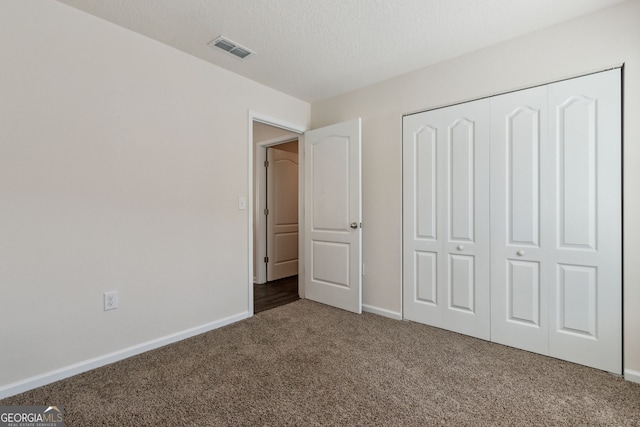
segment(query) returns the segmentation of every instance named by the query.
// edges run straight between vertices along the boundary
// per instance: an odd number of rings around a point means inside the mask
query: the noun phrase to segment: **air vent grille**
[[[241,48],[237,47],[233,49],[229,52],[229,53],[233,54],[242,59],[243,59],[250,55],[252,53],[251,52]]]
[[[220,49],[230,54],[239,59],[244,59],[251,55],[255,53],[249,49],[234,42],[230,40],[223,36],[221,36],[207,44],[211,47],[215,47]]]

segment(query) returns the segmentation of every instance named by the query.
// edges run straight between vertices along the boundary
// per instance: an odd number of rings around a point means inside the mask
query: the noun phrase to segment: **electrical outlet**
[[[112,310],[118,308],[118,293],[117,291],[114,291],[110,292],[105,292],[104,295],[104,311]]]
[[[245,210],[246,208],[246,198],[242,196],[241,195],[238,199],[238,209],[241,210]]]

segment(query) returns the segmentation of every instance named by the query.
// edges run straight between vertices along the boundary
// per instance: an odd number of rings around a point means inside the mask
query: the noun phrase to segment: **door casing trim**
[[[254,219],[256,215],[254,195],[254,176],[256,160],[254,156],[253,123],[257,122],[289,131],[298,135],[299,182],[299,224],[304,224],[304,133],[307,129],[304,125],[294,124],[253,111],[249,109],[248,118],[247,133],[248,137],[247,146],[248,169],[247,190],[247,232],[248,238],[247,269],[248,273],[246,281],[248,289],[248,295],[247,304],[249,316],[254,316],[253,291],[254,273],[253,268],[254,258]],[[299,229],[299,259],[304,260],[304,250],[303,246],[304,230]],[[304,299],[304,282],[299,280],[299,296]],[[299,262],[299,277],[304,277],[304,262]],[[270,145],[274,145],[276,142],[271,141]],[[261,150],[266,150],[264,145]],[[265,140],[265,144],[270,142]]]

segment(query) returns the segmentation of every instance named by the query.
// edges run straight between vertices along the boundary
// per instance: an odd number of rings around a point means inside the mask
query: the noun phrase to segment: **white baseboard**
[[[640,372],[628,369],[624,369],[624,379],[631,382],[640,383]]]
[[[152,340],[121,350],[100,356],[29,378],[0,387],[0,399],[2,399],[76,375],[91,370],[155,349],[222,327],[250,317],[249,312],[245,312],[183,331]]]
[[[362,306],[362,310],[366,312],[386,317],[397,320],[402,320],[402,316],[401,313],[395,312],[377,307],[364,304]]]

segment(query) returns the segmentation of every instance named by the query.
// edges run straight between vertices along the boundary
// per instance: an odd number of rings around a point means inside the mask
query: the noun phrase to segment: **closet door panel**
[[[591,267],[558,264],[557,269],[557,327],[559,332],[575,335],[581,335],[587,338],[597,339],[597,323],[598,319],[597,306],[597,268]]]
[[[437,305],[437,253],[421,251],[415,251],[415,287],[416,293],[414,296],[414,300],[424,304]]]
[[[445,272],[446,279],[439,283],[441,294],[446,297],[443,324],[446,329],[489,340],[490,336],[489,215],[489,189],[490,103],[485,99],[442,109],[440,143],[443,148],[442,172],[443,192],[446,200],[441,204],[442,230],[445,240],[439,267]]]
[[[589,250],[596,250],[596,212],[597,194],[596,187],[597,171],[596,145],[597,133],[597,99],[580,95],[578,96],[569,96],[559,105],[555,105],[554,120],[557,128],[556,139],[558,154],[558,178],[557,187],[559,207],[560,248],[583,248]]]
[[[520,261],[508,260],[508,273],[506,286],[507,292],[507,320],[512,323],[527,326],[539,327],[540,323],[540,306],[541,308],[540,293],[541,284],[540,277],[540,262]]]
[[[437,176],[437,130],[428,126],[426,127],[421,127],[418,132],[414,135],[413,147],[413,153],[415,175],[414,192],[415,204],[416,238],[432,241],[437,241],[437,185],[438,181]]]
[[[620,69],[605,72],[549,85],[549,106],[550,128],[557,160],[555,167],[557,179],[548,197],[557,203],[555,220],[551,226],[559,231],[550,250],[554,258],[554,274],[550,296],[549,355],[620,374],[622,370],[621,319],[622,302],[621,253],[621,94]]]
[[[457,255],[450,255],[449,262],[450,271],[448,288],[449,290],[449,305],[450,309],[458,310],[472,314],[474,313],[475,293],[475,264],[473,256]]]
[[[448,165],[449,201],[448,217],[449,227],[449,240],[474,242],[475,201],[475,190],[474,186],[476,179],[475,175],[474,152],[475,145],[477,144],[475,132],[476,124],[464,118],[458,119],[449,127],[446,144]]]
[[[509,243],[513,245],[524,245],[537,247],[539,243],[540,164],[540,141],[541,111],[535,107],[541,105],[535,102],[547,93],[544,89],[537,89],[534,94],[518,94],[517,98],[522,98],[521,105],[509,114],[501,118],[503,122],[503,128],[497,130],[505,133],[505,148],[508,156],[505,163],[508,179],[507,183],[508,187],[507,195],[508,211]],[[535,97],[528,104],[524,98],[528,95]]]
[[[491,136],[491,198],[492,202],[491,223],[491,297],[492,301],[491,328],[492,341],[544,354],[548,354],[548,275],[553,274],[548,256],[544,250],[553,241],[552,230],[544,229],[540,221],[551,213],[549,202],[542,193],[544,187],[552,182],[549,172],[553,164],[552,153],[547,136],[547,87],[538,87],[493,98],[491,103],[492,115]]]
[[[439,187],[441,180],[438,164],[440,153],[438,145],[438,113],[422,113],[403,118],[403,282],[403,310],[405,318],[434,326],[442,327],[442,306],[444,302],[439,293],[438,283],[445,278],[439,266],[443,237],[439,228],[440,200],[442,193]]]

